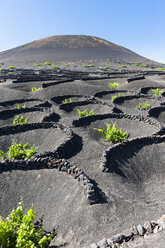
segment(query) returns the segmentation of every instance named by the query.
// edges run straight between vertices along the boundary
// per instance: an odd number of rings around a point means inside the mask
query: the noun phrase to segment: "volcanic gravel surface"
[[[104,238],[109,239],[133,226],[143,225],[146,220],[151,221],[156,220],[165,214],[165,150],[164,107],[165,103],[163,94],[155,97],[151,89],[159,88],[165,90],[165,76],[160,72],[142,68],[134,72],[128,70],[122,71],[117,69],[113,72],[88,69],[78,70],[75,64],[72,68],[53,70],[53,77],[50,69],[32,70],[17,70],[16,76],[14,71],[7,70],[0,76],[3,81],[0,85],[0,149],[7,153],[8,148],[12,142],[34,145],[38,147],[37,153],[27,165],[22,167],[18,160],[8,163],[0,162],[0,213],[5,218],[17,204],[22,196],[26,210],[33,207],[37,210],[37,219],[44,215],[44,229],[49,230],[56,229],[57,235],[51,244],[60,247],[72,248],[113,247],[157,247],[164,248],[163,237],[163,228],[158,228],[155,232],[156,224],[152,226],[152,234],[146,234],[146,230],[141,234],[140,229],[133,241],[125,238],[113,239],[113,246],[105,242],[97,243]],[[93,128],[106,128],[106,124],[115,124],[127,133],[127,140],[120,144],[107,143],[105,136]],[[29,118],[29,124],[12,126],[12,120],[17,113]],[[97,114],[80,118],[76,109],[93,111]],[[137,110],[137,104],[147,102],[151,103],[151,108],[146,110]],[[120,83],[118,87],[110,88],[109,83]],[[31,92],[32,87],[42,87],[39,91]],[[18,104],[27,106],[22,109],[15,109]],[[122,94],[112,101],[112,95]],[[61,103],[67,98],[68,104]],[[47,163],[42,166],[45,157]],[[30,163],[36,164],[33,169]],[[136,78],[142,75],[143,79]]]

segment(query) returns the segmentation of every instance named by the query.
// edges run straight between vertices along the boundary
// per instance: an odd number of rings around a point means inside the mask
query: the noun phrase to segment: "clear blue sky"
[[[56,35],[75,34],[79,34],[92,35],[100,37],[130,49],[139,54],[154,60],[165,63],[165,0],[39,0],[0,0],[1,5],[0,14],[0,51],[6,50],[44,37]]]

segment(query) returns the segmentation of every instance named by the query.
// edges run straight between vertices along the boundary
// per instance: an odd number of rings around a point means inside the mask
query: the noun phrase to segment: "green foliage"
[[[144,64],[140,64],[142,65],[139,65],[139,67],[146,67],[148,66]]]
[[[67,63],[65,64],[63,65],[65,66],[69,66],[69,64]]]
[[[164,72],[165,68],[154,68],[157,70],[163,70]]]
[[[9,146],[8,155],[9,159],[13,160],[15,159],[19,160],[20,159],[30,158],[29,159],[36,153],[37,147],[33,146],[30,149],[28,144],[23,145],[21,144],[16,144],[14,141],[10,147]]]
[[[51,69],[59,69],[59,67],[57,66],[53,66],[55,65],[51,66]]]
[[[48,247],[49,244],[52,240],[54,236],[54,233],[50,234],[44,232],[42,220],[41,219],[36,226],[34,222],[35,220],[35,211],[31,209],[28,210],[26,215],[24,215],[23,202],[22,204],[22,201],[18,203],[18,207],[10,213],[6,219],[0,219],[0,247],[3,248],[43,248]]]
[[[49,62],[44,62],[44,65],[51,65],[53,63]]]
[[[86,108],[84,111],[81,112],[79,109],[76,109],[78,113],[79,117],[89,116],[97,114],[92,110],[88,112]]]
[[[109,66],[105,66],[104,69],[110,69],[110,67]]]
[[[2,160],[5,160],[6,158],[5,154],[1,149],[0,152],[0,156]]]
[[[26,107],[26,105],[25,104],[21,106],[22,105],[17,104],[16,106],[16,110],[17,108],[18,110],[22,108],[23,109],[27,108]]]
[[[16,69],[16,66],[9,66],[8,69]]]
[[[131,66],[139,66],[139,63],[133,63],[135,64],[131,64]]]
[[[70,98],[68,102],[68,99],[64,99],[66,100],[62,101],[62,104],[66,104],[70,102],[71,104],[72,100]]]
[[[113,83],[109,83],[109,87],[114,88],[118,87],[120,84],[115,82]]]
[[[42,64],[40,63],[38,63],[34,65],[38,66],[42,66]]]
[[[124,65],[120,65],[121,68],[126,68],[128,66]]]
[[[137,104],[139,105],[135,107],[138,109],[141,110],[146,110],[151,108],[151,106],[147,101],[142,104],[142,103]]]
[[[108,61],[112,61],[110,59],[106,59]]]
[[[42,90],[42,87],[36,88],[37,87],[33,87],[32,90],[32,92]]]
[[[107,129],[106,130],[102,129],[94,128],[94,130],[96,130],[102,133],[103,133],[104,136],[105,134],[107,142],[111,142],[110,141],[114,144],[115,143],[119,143],[123,141],[127,138],[127,133],[122,131],[122,129],[117,129],[117,124],[116,121],[113,125],[109,124],[105,125],[107,126]]]
[[[21,125],[29,123],[28,122],[28,117],[24,119],[23,115],[17,115],[14,117],[13,124],[14,125],[21,124]]]
[[[94,65],[92,64],[88,64],[90,65],[85,65],[81,66],[85,68],[86,67],[94,67]]]
[[[118,94],[111,97],[112,101],[113,100],[118,97],[121,97],[121,94],[119,92]]]
[[[163,92],[163,90],[159,90],[159,88],[155,89],[152,89],[152,92],[156,95],[161,95]]]

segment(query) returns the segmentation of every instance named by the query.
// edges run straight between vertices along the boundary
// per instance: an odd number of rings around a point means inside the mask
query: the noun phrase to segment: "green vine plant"
[[[25,109],[26,107],[26,105],[22,105],[22,106],[18,104],[17,104],[15,108],[19,110],[19,109],[23,108],[21,109]]]
[[[137,109],[142,110],[146,110],[151,108],[151,106],[147,101],[145,102],[142,104],[143,103],[139,103],[136,107]]]
[[[110,124],[106,124],[107,128],[106,130],[102,129],[95,128],[93,129],[102,133],[106,136],[107,143],[108,142],[112,142],[113,144],[123,142],[127,137],[127,132],[123,132],[122,129],[118,129],[117,127],[117,123],[116,122],[112,125]]]
[[[97,113],[93,111],[94,110],[89,111],[86,109],[83,111],[82,112],[78,109],[76,109],[78,113],[79,117],[89,116],[94,115]]]
[[[109,87],[114,88],[118,87],[120,84],[115,82],[113,83],[109,83]]]
[[[112,101],[113,100],[118,97],[121,97],[121,94],[119,92],[118,94],[111,97]]]
[[[66,100],[62,101],[62,104],[72,103],[72,100],[71,99],[67,100],[69,99],[64,99]]]
[[[30,159],[36,152],[38,148],[39,147],[35,147],[34,144],[30,149],[28,144],[22,145],[24,144],[16,144],[14,141],[9,148],[8,152],[7,155],[8,153],[8,158],[11,160],[16,160],[14,159],[18,160],[27,158]],[[3,161],[4,159],[5,161],[6,157],[5,153],[1,150],[0,151],[0,156]]]
[[[33,87],[32,90],[32,92],[42,90],[42,87],[36,88],[37,87]]]
[[[27,124],[29,122],[28,119],[30,117],[28,117],[24,119],[23,115],[18,115],[14,117],[13,124],[14,125],[21,124],[19,125]]]
[[[163,92],[163,90],[159,90],[159,88],[155,89],[152,89],[152,91],[154,94],[155,95],[161,95]]]
[[[0,217],[0,247],[3,248],[44,248],[48,247],[50,243],[53,239],[55,236],[55,231],[50,232],[46,232],[43,228],[43,221],[42,217],[37,223],[35,220],[35,211],[31,209],[28,210],[26,214],[24,214],[24,212],[23,205],[24,207],[23,201],[19,202],[17,208],[12,210],[12,211],[5,220],[5,217],[4,219]]]

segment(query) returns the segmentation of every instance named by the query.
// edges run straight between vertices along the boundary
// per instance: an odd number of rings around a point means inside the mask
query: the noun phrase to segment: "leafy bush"
[[[146,67],[148,66],[144,64],[140,64],[142,65],[139,65],[139,67]]]
[[[1,149],[0,152],[0,156],[2,160],[5,160],[6,158],[5,154]]]
[[[28,122],[28,117],[24,119],[23,115],[18,115],[16,116],[15,116],[13,121],[13,125],[21,124],[21,125],[29,123]]]
[[[84,69],[86,67],[94,67],[94,65],[92,64],[88,64],[90,65],[83,65]]]
[[[70,98],[68,102],[68,99],[64,99],[66,100],[62,101],[62,104],[66,104],[70,102],[71,104],[72,100]]]
[[[115,82],[113,83],[109,83],[109,87],[114,88],[118,87],[120,84]]]
[[[142,104],[140,102],[137,107],[136,105],[136,107],[137,109],[142,110],[146,110],[152,107],[151,106],[147,101]]]
[[[152,92],[156,95],[161,95],[163,92],[163,90],[159,90],[159,88],[155,89],[152,89]]]
[[[157,70],[163,70],[164,72],[165,68],[154,68]]]
[[[16,106],[16,110],[17,108],[18,110],[22,108],[25,109],[26,107],[26,105],[25,104],[21,106],[22,105],[17,104]]]
[[[34,65],[38,66],[42,66],[42,64],[40,63],[38,63]]]
[[[111,97],[112,101],[113,100],[118,97],[121,97],[121,94],[119,92],[118,94]]]
[[[49,244],[52,240],[54,236],[54,232],[50,233],[45,232],[43,228],[43,223],[42,219],[36,224],[34,223],[35,219],[35,211],[31,209],[28,210],[26,215],[24,215],[23,203],[22,201],[18,203],[18,207],[10,213],[6,219],[0,219],[0,247],[3,248],[43,248],[48,247]]]
[[[53,66],[55,65],[51,66],[51,69],[59,69],[59,67],[57,66]]]
[[[104,69],[110,69],[110,67],[109,66],[105,66]]]
[[[42,87],[36,88],[37,87],[33,87],[32,90],[32,92],[42,90]]]
[[[106,59],[107,61],[111,61],[111,59]]]
[[[92,110],[88,112],[86,108],[84,111],[81,112],[79,109],[76,109],[78,113],[79,117],[89,116],[97,114]]]
[[[65,66],[69,66],[69,64],[67,63],[65,64],[63,65]]]
[[[9,66],[8,69],[16,69],[16,66]]]
[[[44,62],[44,65],[51,65],[53,63],[49,62]]]
[[[122,68],[128,67],[125,65],[120,65],[121,69]]]
[[[115,143],[119,143],[123,141],[127,138],[127,133],[122,131],[122,129],[117,129],[117,124],[116,121],[113,125],[109,124],[105,125],[107,126],[107,129],[106,130],[102,129],[94,128],[94,130],[96,130],[102,133],[104,134],[102,135],[106,135],[106,138],[107,142],[111,142],[110,141],[114,144]]]

